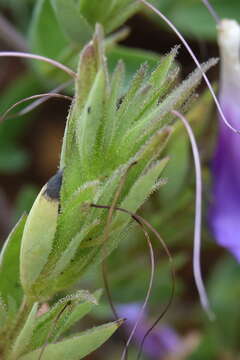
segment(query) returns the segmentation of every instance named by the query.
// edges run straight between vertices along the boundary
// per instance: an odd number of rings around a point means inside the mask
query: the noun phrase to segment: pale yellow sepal
[[[31,295],[31,288],[46,263],[51,250],[56,229],[59,204],[58,200],[51,199],[45,194],[46,188],[46,184],[40,192],[36,199],[28,216],[24,230],[22,240],[20,260],[20,274],[21,282],[26,294]]]

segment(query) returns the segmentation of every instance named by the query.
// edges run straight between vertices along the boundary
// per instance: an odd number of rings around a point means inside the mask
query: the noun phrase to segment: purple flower
[[[178,352],[182,345],[181,339],[178,335],[172,328],[168,326],[159,325],[154,328],[145,341],[143,351],[146,355],[155,360],[157,359],[159,360],[171,353]],[[131,304],[119,305],[118,308],[118,314],[122,317],[126,318],[125,328],[127,335],[129,335],[137,320],[141,309],[141,304],[137,303],[129,303]],[[139,346],[145,334],[149,328],[150,324],[147,318],[146,314],[144,314],[141,319],[134,335],[133,340],[137,346]]]
[[[226,247],[237,259],[240,263],[240,135],[233,132],[220,119],[219,124],[219,131],[216,150],[213,161],[213,202],[210,209],[209,219],[212,230],[216,240],[220,245]],[[221,79],[219,100],[225,116],[233,127],[240,130],[240,26],[236,21],[230,20],[222,20],[219,25],[219,43],[221,55]]]

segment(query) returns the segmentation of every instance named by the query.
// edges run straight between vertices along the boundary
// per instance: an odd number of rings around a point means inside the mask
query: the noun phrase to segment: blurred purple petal
[[[159,360],[164,357],[168,354],[176,352],[180,349],[182,343],[181,339],[175,331],[171,327],[167,326],[163,326],[157,325],[152,331],[147,338],[144,344],[144,353],[154,360],[158,359]],[[125,329],[128,336],[137,320],[139,313],[141,309],[141,304],[137,303],[129,303],[131,304],[120,305],[117,307],[119,316],[126,318]],[[146,314],[144,314],[137,328],[133,339],[137,346],[139,346],[145,334],[149,328],[150,324],[147,318]]]
[[[219,131],[215,155],[214,155],[212,171],[213,171],[213,201],[209,215],[210,225],[217,242],[222,246],[226,247],[237,259],[240,263],[240,135],[235,133],[225,126],[220,118],[219,125]],[[240,129],[240,62],[239,58],[240,44],[240,27],[235,21],[229,20],[222,20],[219,26],[219,42],[221,54],[221,84],[219,98],[225,116],[234,128]]]

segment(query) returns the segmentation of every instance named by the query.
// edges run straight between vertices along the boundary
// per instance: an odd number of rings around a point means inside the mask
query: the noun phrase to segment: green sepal
[[[135,213],[144,202],[155,190],[164,183],[158,178],[166,165],[168,161],[168,158],[165,159],[158,161],[154,164],[144,173],[139,177],[137,181],[133,184],[129,193],[125,196],[124,200],[120,203],[120,207]],[[117,211],[112,222],[110,229],[109,237],[107,242],[103,244],[102,235],[99,239],[95,240],[96,247],[98,243],[99,250],[95,252],[95,248],[90,249],[89,254],[89,259],[82,271],[86,269],[91,263],[97,264],[103,261],[103,259],[111,253],[116,247],[123,236],[132,219],[130,215]],[[107,210],[103,210],[107,217]],[[107,202],[99,202],[105,204]]]
[[[151,165],[151,166],[145,173],[141,175],[131,188],[131,189],[124,199],[120,205],[120,207],[128,210],[132,212],[136,212],[139,208],[146,200],[162,183],[162,181],[159,181],[159,177],[166,165],[169,160],[168,158],[165,158]],[[117,214],[112,224],[113,229],[114,228],[119,226],[123,226],[122,222],[128,221],[130,220],[126,218],[130,216],[123,213],[117,213]]]
[[[55,292],[66,288],[66,286],[69,286],[71,282],[75,281],[76,277],[76,274],[72,275],[73,269],[77,268],[78,273],[84,264],[83,260],[80,267],[79,262],[78,254],[81,247],[81,243],[88,238],[92,239],[91,238],[91,234],[96,228],[99,224],[97,219],[88,225],[84,225],[79,232],[73,238],[68,245],[68,246],[62,253],[56,263],[55,266],[51,266],[50,262],[50,267],[51,271],[48,277],[44,272],[42,278],[44,283],[46,278],[53,279],[53,283],[51,289],[48,289],[49,293],[50,294]],[[55,259],[52,261],[55,262]]]
[[[78,233],[80,228],[84,221],[86,216],[85,204],[90,202],[94,196],[99,187],[99,181],[93,181],[86,183],[80,187],[64,202],[64,195],[62,196],[61,207],[61,213],[59,214],[57,228],[57,236],[55,241],[53,245],[53,252],[60,255],[63,250],[65,249],[69,242],[65,240],[74,237]]]
[[[94,174],[100,170],[95,168],[97,165],[94,160],[95,160],[95,152],[97,151],[97,147],[99,139],[97,137],[100,126],[102,121],[102,117],[104,113],[103,109],[105,100],[106,79],[104,70],[100,69],[97,74],[88,98],[80,118],[78,120],[76,128],[77,134],[77,142],[80,156],[80,160],[86,181],[94,180]]]
[[[175,109],[181,109],[185,102],[195,89],[199,83],[202,77],[202,73],[198,68],[196,70],[162,101],[157,107],[153,108],[151,112],[146,115],[148,116],[142,116],[136,121],[136,125],[133,124],[125,134],[122,140],[118,146],[122,148],[127,148],[132,151],[137,146],[143,142],[149,135],[154,133],[158,128],[173,120],[174,116],[171,114],[171,110]],[[202,65],[203,71],[206,71],[211,67],[217,63],[217,59],[211,59],[206,63]]]
[[[47,261],[49,255],[51,251],[52,245],[56,230],[59,207],[59,202],[57,199],[53,199],[48,196],[46,192],[47,186],[45,185],[40,192],[33,205],[26,222],[23,233],[22,239],[20,259],[20,272],[21,282],[25,292],[29,296],[35,296],[31,292],[32,287]]]

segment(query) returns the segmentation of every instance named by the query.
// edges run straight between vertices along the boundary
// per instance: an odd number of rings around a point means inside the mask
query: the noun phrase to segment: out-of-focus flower
[[[145,341],[143,351],[146,355],[155,360],[157,359],[159,360],[164,358],[168,355],[179,352],[179,351],[182,346],[182,341],[180,337],[171,327],[164,325],[158,325],[152,330]],[[126,318],[125,329],[128,336],[137,321],[141,310],[141,305],[138,303],[129,303],[131,304],[119,305],[118,308],[118,314],[122,317]],[[134,334],[133,340],[135,344],[139,346],[145,334],[149,328],[150,324],[146,314],[144,313],[138,325]]]
[[[213,161],[213,202],[210,211],[209,221],[217,242],[221,245],[225,247],[240,261],[240,135],[233,132],[220,119],[219,128],[219,132],[216,150]],[[219,25],[218,30],[218,34],[221,57],[221,79],[219,99],[224,113],[231,125],[236,129],[240,129],[240,26],[235,20],[222,20]]]

